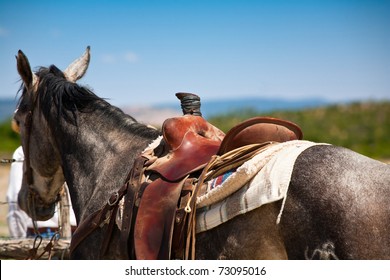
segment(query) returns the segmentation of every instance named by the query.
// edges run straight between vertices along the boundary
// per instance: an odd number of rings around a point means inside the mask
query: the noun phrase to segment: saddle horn
[[[200,98],[198,95],[190,93],[178,92],[180,93],[176,93],[176,97],[181,101],[181,106],[183,114],[186,115],[202,116],[202,114],[200,110],[201,105]]]

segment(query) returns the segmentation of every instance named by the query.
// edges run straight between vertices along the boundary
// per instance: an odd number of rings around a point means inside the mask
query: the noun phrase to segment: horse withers
[[[330,145],[314,145],[301,153],[295,160],[285,199],[266,204],[242,215],[238,215],[225,223],[196,235],[196,257],[200,259],[336,259],[390,259],[390,209],[389,205],[390,189],[390,169],[388,165],[343,148]],[[86,72],[89,60],[89,49],[63,72],[54,65],[40,68],[36,73],[32,72],[27,58],[20,50],[17,57],[17,68],[22,80],[21,95],[17,112],[14,117],[20,126],[22,145],[26,156],[24,177],[18,203],[29,215],[40,220],[48,219],[53,213],[61,186],[66,181],[68,185],[77,222],[81,223],[90,215],[106,204],[108,198],[123,184],[136,158],[151,142],[159,136],[160,132],[141,123],[94,94],[91,90],[76,83]],[[99,248],[104,238],[105,226],[98,229],[81,242],[71,256],[76,259],[117,259],[122,257],[118,252],[118,238],[111,238],[106,255],[101,256]],[[115,224],[112,235],[120,236],[120,229]],[[133,243],[129,241],[128,246],[132,250]]]

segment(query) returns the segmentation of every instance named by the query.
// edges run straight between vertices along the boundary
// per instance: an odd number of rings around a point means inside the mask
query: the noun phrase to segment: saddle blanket
[[[248,212],[268,203],[274,202],[283,199],[282,206],[276,223],[279,223],[283,209],[291,176],[295,161],[300,154],[307,149],[315,145],[328,145],[301,140],[295,140],[272,145],[249,160],[234,170],[209,181],[202,187],[206,188],[197,199],[196,231],[197,233],[209,230],[237,216]]]

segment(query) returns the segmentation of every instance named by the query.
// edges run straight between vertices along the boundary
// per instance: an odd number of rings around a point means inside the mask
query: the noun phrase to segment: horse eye
[[[15,110],[12,120],[12,124],[13,128],[15,126],[20,127],[20,121],[19,119],[21,118],[20,115],[21,110],[19,108]]]

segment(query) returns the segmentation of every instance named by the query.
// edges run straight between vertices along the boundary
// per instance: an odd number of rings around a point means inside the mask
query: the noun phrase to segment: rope
[[[38,249],[40,246],[42,242],[42,238],[43,239],[41,235],[37,235],[34,240],[32,249],[29,250],[29,253],[27,258],[25,259],[28,260],[36,259],[37,253],[38,253]],[[37,247],[36,245],[38,240],[39,240],[38,245]]]

